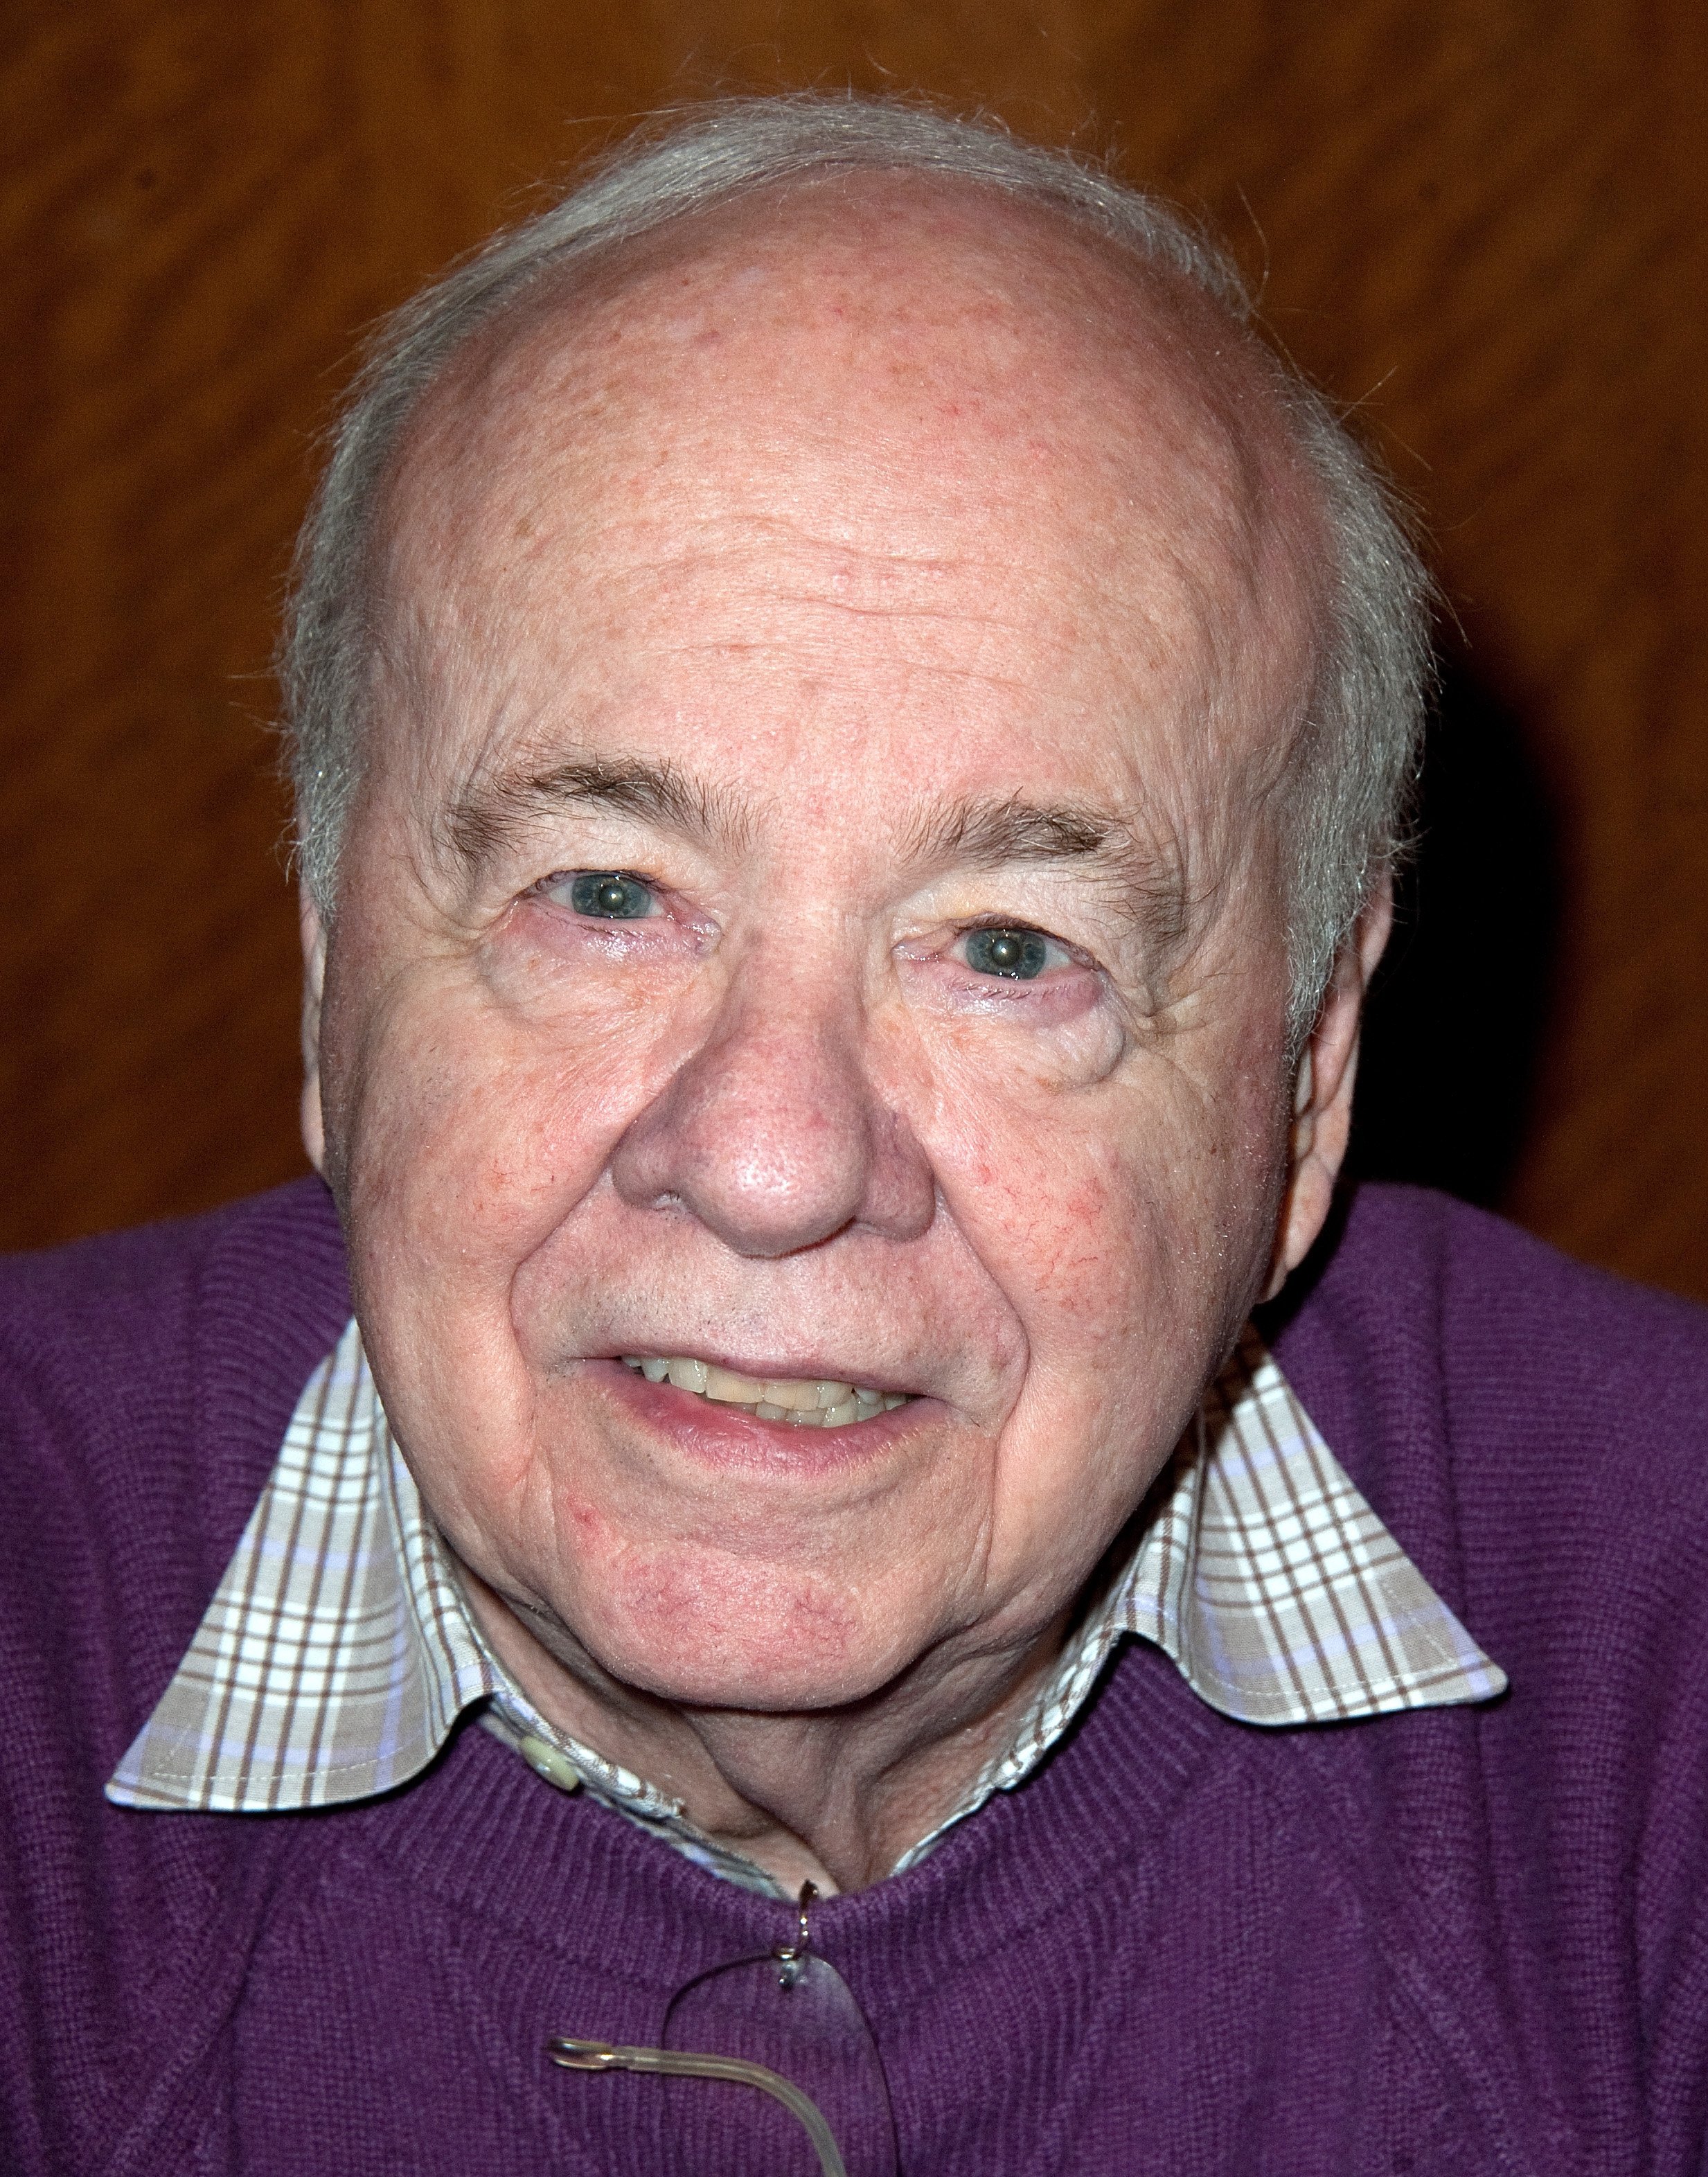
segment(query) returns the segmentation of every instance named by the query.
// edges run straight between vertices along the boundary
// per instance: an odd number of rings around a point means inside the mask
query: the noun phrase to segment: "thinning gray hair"
[[[798,94],[718,102],[629,140],[546,210],[491,239],[385,321],[349,393],[298,546],[280,659],[302,871],[325,916],[334,908],[341,847],[360,775],[374,644],[368,578],[375,508],[390,459],[414,406],[469,338],[575,266],[674,221],[752,192],[851,169],[912,172],[980,184],[1051,212],[1151,267],[1185,277],[1241,329],[1252,330],[1252,306],[1239,275],[1223,251],[1172,209],[1074,155],[1020,143],[997,128],[900,101]],[[1318,492],[1334,558],[1328,636],[1285,785],[1294,855],[1289,936],[1295,1038],[1309,1028],[1337,958],[1372,887],[1402,845],[1429,681],[1428,581],[1388,484],[1316,389],[1268,348],[1275,396]]]

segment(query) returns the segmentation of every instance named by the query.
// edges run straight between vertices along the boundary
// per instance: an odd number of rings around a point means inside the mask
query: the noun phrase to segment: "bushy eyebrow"
[[[996,799],[961,801],[934,811],[922,812],[910,828],[907,846],[910,857],[926,862],[971,864],[980,868],[1005,863],[1101,858],[1120,828],[1107,816],[1072,805],[1040,805],[1015,794]]]
[[[537,772],[481,779],[460,795],[445,819],[445,835],[459,859],[473,872],[500,856],[536,821],[569,805],[604,808],[686,836],[741,848],[751,839],[753,816],[735,797],[690,778],[668,760],[575,758]]]
[[[1143,842],[1127,822],[1105,811],[1072,803],[1038,803],[1018,794],[998,798],[963,801],[920,816],[911,830],[908,848],[921,863],[990,869],[1017,864],[1076,864],[1106,884],[1125,914],[1161,947],[1172,947],[1184,936],[1189,919],[1189,902],[1181,859],[1173,839]]]
[[[1186,934],[1190,908],[1181,856],[1169,842],[1143,843],[1127,822],[1104,810],[1071,802],[1038,802],[1016,792],[1005,796],[967,799],[919,812],[902,836],[905,860],[924,870],[997,869],[1018,864],[1079,865],[1104,883],[1121,913],[1157,945],[1170,949]],[[583,756],[543,768],[478,780],[460,797],[445,817],[445,832],[457,858],[474,874],[503,854],[532,824],[569,805],[603,808],[725,850],[745,851],[756,832],[756,810],[739,797],[687,774],[669,760]]]

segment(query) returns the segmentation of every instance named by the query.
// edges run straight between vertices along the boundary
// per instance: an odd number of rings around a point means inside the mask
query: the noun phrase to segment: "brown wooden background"
[[[1360,1157],[1367,1168],[1446,1180],[1591,1258],[1708,1295],[1708,1158],[1700,1125],[1708,1047],[1708,752],[1701,253],[1708,205],[1701,115],[1708,12],[1694,0],[806,0],[793,4],[570,0],[13,0],[4,35],[5,608],[0,930],[6,968],[3,1238],[24,1245],[210,1203],[297,1170],[292,912],[278,851],[283,805],[269,774],[267,655],[278,586],[324,421],[357,330],[634,113],[722,88],[781,84],[920,88],[996,109],[1026,134],[1114,146],[1127,170],[1209,213],[1265,284],[1267,317],[1300,361],[1351,400],[1427,516],[1462,630],[1432,765],[1426,841],[1400,958],[1375,1023]]]

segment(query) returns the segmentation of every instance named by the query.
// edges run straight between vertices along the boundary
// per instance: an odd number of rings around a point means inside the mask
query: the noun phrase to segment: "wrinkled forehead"
[[[565,279],[473,341],[427,400],[401,445],[383,500],[380,621],[429,674],[476,627],[505,629],[512,652],[617,622],[637,576],[668,594],[673,564],[718,562],[732,582],[838,586],[844,603],[956,610],[980,589],[1059,601],[1063,627],[1090,625],[1196,691],[1198,703],[1285,739],[1305,699],[1321,615],[1319,519],[1261,350],[1205,296],[1047,212],[963,183],[866,173],[747,197],[682,221]]]

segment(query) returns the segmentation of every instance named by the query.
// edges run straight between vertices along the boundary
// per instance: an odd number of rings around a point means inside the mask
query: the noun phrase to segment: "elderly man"
[[[303,544],[288,668],[304,871],[309,1182],[205,1221],[77,1248],[10,1275],[8,1331],[8,2167],[61,2171],[995,2173],[1700,2170],[1708,2136],[1701,1438],[1708,1339],[1692,1310],[1618,1288],[1443,1200],[1372,1191],[1329,1220],[1424,676],[1419,570],[1378,485],[1323,406],[1255,339],[1222,261],[1156,205],[1060,158],[907,107],[787,101],[721,109],[628,152],[407,308],[360,380]]]

